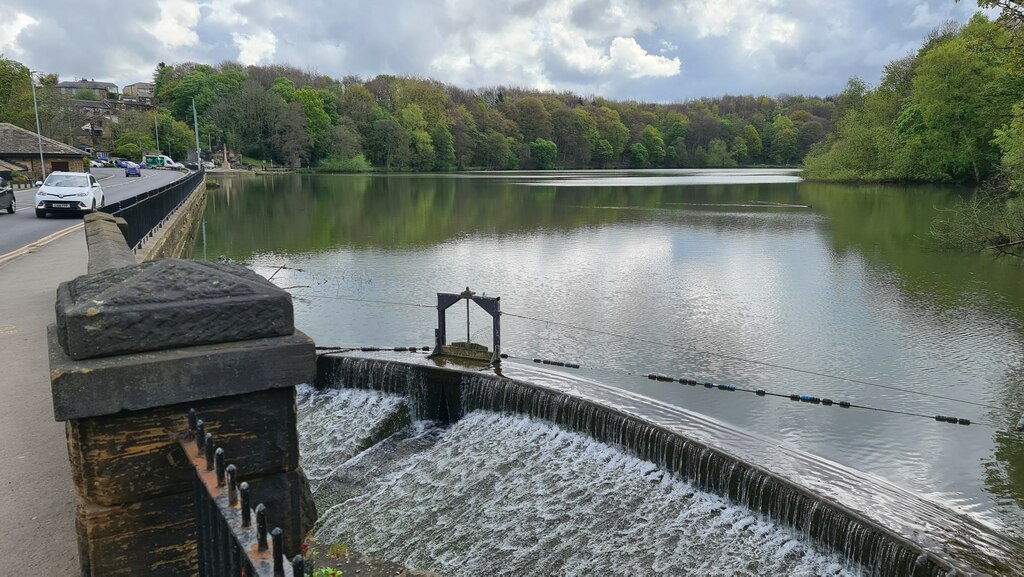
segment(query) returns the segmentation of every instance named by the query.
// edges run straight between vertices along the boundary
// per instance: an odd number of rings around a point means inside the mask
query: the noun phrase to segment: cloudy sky
[[[498,85],[514,85],[660,102],[731,93],[824,95],[838,92],[851,74],[875,83],[884,64],[916,48],[927,31],[950,19],[965,21],[977,8],[973,0],[787,0],[255,0],[94,0],[86,3],[54,0],[0,0],[0,12],[6,21],[0,34],[0,53],[41,71],[58,72],[63,79],[88,78],[124,84],[150,80],[156,63],[239,61],[246,64],[285,63],[338,77],[351,74],[369,77],[382,73],[427,76],[468,88]]]

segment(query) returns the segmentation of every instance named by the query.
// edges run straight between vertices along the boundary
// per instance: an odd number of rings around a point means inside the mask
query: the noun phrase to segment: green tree
[[[754,126],[747,124],[742,128],[742,135],[746,143],[749,156],[753,161],[761,157],[763,149],[763,145],[761,137],[757,130]]]
[[[643,168],[649,166],[649,154],[645,146],[641,143],[635,143],[630,147],[631,161],[632,166],[639,168]]]
[[[366,140],[367,146],[371,161],[377,165],[382,165],[388,170],[407,166],[409,161],[410,141],[409,133],[402,126],[399,122],[392,118],[383,118],[372,123],[370,133]]]
[[[600,106],[593,111],[593,116],[600,140],[606,141],[612,149],[610,155],[604,151],[597,157],[602,164],[618,158],[623,154],[629,138],[629,130],[622,121],[618,112],[608,106]]]
[[[726,143],[720,139],[713,139],[709,145],[705,165],[709,167],[722,168],[728,168],[736,166],[736,161],[732,155],[728,150]]]
[[[435,162],[434,169],[441,171],[449,171],[454,169],[456,165],[456,155],[454,145],[454,137],[448,128],[442,124],[438,124],[431,130],[430,135],[432,144],[435,151]]]
[[[552,141],[538,138],[529,145],[530,151],[538,169],[547,170],[554,168],[554,162],[557,155],[557,145]]]
[[[612,145],[607,140],[602,138],[596,144],[592,153],[592,162],[599,168],[604,168],[615,156]]]
[[[659,166],[663,165],[666,155],[666,150],[663,138],[659,130],[655,127],[651,125],[646,125],[643,129],[640,140],[648,152],[650,165]]]
[[[301,104],[305,118],[307,131],[313,144],[311,157],[315,160],[327,155],[330,145],[330,135],[331,123],[330,118],[324,108],[324,102],[320,93],[309,86],[293,92],[291,101]]]
[[[286,102],[292,102],[296,90],[296,86],[294,82],[285,77],[279,77],[274,80],[270,90],[282,98]]]
[[[788,117],[779,115],[771,125],[772,129],[771,131],[772,137],[770,152],[771,161],[776,164],[790,164],[794,163],[798,155],[797,135],[793,122]],[[710,144],[707,154],[711,154]]]

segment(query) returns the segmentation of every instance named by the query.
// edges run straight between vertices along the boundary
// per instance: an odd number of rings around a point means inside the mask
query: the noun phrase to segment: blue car
[[[141,177],[141,168],[138,164],[131,162],[126,162],[124,167],[125,173],[125,177],[134,176]]]

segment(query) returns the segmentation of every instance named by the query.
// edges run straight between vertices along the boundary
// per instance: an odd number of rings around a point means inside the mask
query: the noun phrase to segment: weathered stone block
[[[196,533],[193,492],[189,491],[155,499],[115,506],[102,506],[80,502],[77,509],[76,524],[83,576],[96,577],[133,576],[144,575],[148,577],[178,577],[198,574],[195,540]]]
[[[315,376],[315,347],[313,341],[299,331],[289,336],[201,346],[75,361],[68,357],[56,343],[56,328],[51,324],[49,346],[52,396],[55,419],[59,421],[85,418],[190,402],[312,382]]]
[[[111,269],[134,265],[138,262],[125,241],[124,230],[127,225],[124,219],[114,217],[105,213],[97,212],[86,215],[84,219],[84,227],[89,255],[88,270],[90,274],[96,273]]]
[[[115,505],[190,490],[193,473],[177,441],[177,436],[187,429],[187,410],[194,407],[199,417],[207,423],[207,431],[213,434],[216,446],[224,449],[227,464],[236,464],[241,479],[256,477],[297,470],[299,456],[294,388],[289,387],[203,401],[70,421],[67,426],[68,452],[76,491],[82,499],[101,505]]]
[[[199,261],[167,259],[147,262],[137,265],[111,269],[63,283],[58,288],[56,310],[59,342],[66,353],[75,360],[173,348],[290,335],[294,330],[291,296],[248,269],[231,265]]]

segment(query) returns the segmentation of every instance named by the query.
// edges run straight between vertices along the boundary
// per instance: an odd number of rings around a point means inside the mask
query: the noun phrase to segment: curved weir
[[[542,368],[506,363],[501,374],[461,368],[442,368],[427,360],[409,361],[341,355],[321,356],[317,386],[371,389],[406,397],[413,418],[455,422],[472,412],[512,413],[541,419],[616,448],[652,464],[696,488],[713,493],[783,525],[788,526],[877,575],[916,576],[963,574],[1024,575],[1024,554],[1020,544],[1004,539],[988,526],[891,485],[885,481],[796,449],[741,431],[710,418],[619,389]]]

